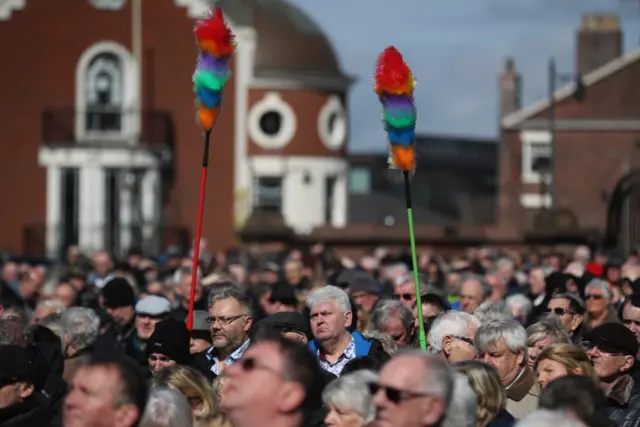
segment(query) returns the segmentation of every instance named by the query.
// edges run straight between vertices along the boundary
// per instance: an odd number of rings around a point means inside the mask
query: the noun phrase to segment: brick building
[[[0,55],[3,59],[0,82],[3,141],[0,145],[0,197],[5,201],[0,226],[0,249],[57,256],[70,244],[79,243],[85,250],[106,249],[117,253],[138,245],[151,252],[168,243],[188,245],[196,217],[203,136],[195,121],[191,80],[197,52],[192,32],[194,21],[209,10],[207,0],[3,0],[0,5]],[[233,79],[227,84],[223,112],[213,132],[203,233],[214,250],[232,246],[253,211],[273,211],[296,234],[320,225],[341,228],[346,224],[346,185],[348,165],[344,155],[349,130],[345,105],[351,79],[343,74],[332,48],[321,29],[304,14],[284,1],[225,0],[218,2],[237,36],[238,50],[232,65]]]
[[[617,16],[590,15],[583,17],[582,25],[577,33],[576,70],[581,79],[554,92],[552,104],[549,98],[519,109],[518,78],[511,63],[501,78],[502,106],[504,113],[501,123],[500,174],[500,194],[498,207],[501,234],[513,238],[530,235],[589,237],[598,243],[630,249],[640,237],[635,221],[639,206],[633,191],[633,178],[640,165],[640,97],[635,89],[640,83],[640,49],[622,55],[622,35]]]

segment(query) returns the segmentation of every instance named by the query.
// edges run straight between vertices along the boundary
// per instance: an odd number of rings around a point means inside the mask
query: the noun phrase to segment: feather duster
[[[404,171],[412,171],[416,168],[414,143],[415,137],[415,128],[417,116],[413,96],[415,81],[413,74],[400,53],[395,47],[388,47],[383,51],[378,60],[375,75],[375,85],[374,89],[378,96],[382,105],[383,111],[382,117],[390,145],[390,167]]]
[[[221,8],[216,8],[215,13],[198,22],[194,30],[200,52],[198,56],[197,64],[193,79],[198,121],[205,131],[210,131],[214,125],[219,114],[222,101],[222,90],[231,76],[230,66],[229,62],[235,50],[235,37],[226,23]]]

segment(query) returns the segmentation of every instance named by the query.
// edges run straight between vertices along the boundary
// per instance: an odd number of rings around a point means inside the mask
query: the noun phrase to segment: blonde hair
[[[466,376],[477,397],[476,427],[486,427],[501,411],[505,409],[507,402],[507,397],[506,392],[495,369],[486,363],[475,360],[470,360],[457,363],[453,366],[458,372]]]
[[[201,421],[210,420],[217,416],[217,406],[212,387],[201,373],[191,367],[182,365],[172,365],[158,372],[153,379],[153,387],[164,387],[176,390],[180,392],[188,398],[194,397],[199,398],[202,403],[202,408],[193,411],[196,420]]]
[[[579,370],[581,375],[593,378],[599,385],[599,379],[586,352],[582,349],[569,344],[560,343],[551,345],[542,350],[536,360],[535,368],[536,372],[539,364],[542,360],[552,360],[564,366],[569,373],[574,373],[574,371]]]

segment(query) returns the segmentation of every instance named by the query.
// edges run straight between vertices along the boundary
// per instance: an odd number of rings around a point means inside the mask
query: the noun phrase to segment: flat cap
[[[149,295],[139,300],[135,306],[135,310],[137,314],[145,314],[151,316],[160,316],[164,314],[168,314],[171,310],[171,305],[168,299],[160,296],[154,295]]]

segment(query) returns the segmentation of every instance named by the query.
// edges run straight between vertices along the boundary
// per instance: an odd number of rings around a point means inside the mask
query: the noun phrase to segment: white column
[[[161,190],[160,173],[157,168],[151,168],[146,171],[142,179],[141,188],[141,199],[142,220],[144,221],[143,234],[145,242],[151,241],[157,233],[156,227],[159,223],[161,207]]]
[[[124,170],[119,173],[118,182],[119,196],[120,242],[120,251],[124,252],[131,248],[132,242],[131,227],[133,220],[133,208],[132,203],[133,201],[131,188],[135,183],[135,176],[127,170]]]
[[[59,254],[61,215],[61,184],[60,167],[56,166],[47,166],[46,199],[46,247],[47,257],[56,258]]]
[[[87,165],[80,168],[79,175],[79,242],[81,249],[89,251],[102,250],[104,246],[105,202],[105,173],[104,169],[96,165]]]
[[[332,225],[335,227],[341,228],[346,226],[347,220],[348,176],[346,173],[340,173],[337,177],[334,188],[334,199],[333,203],[334,203],[332,215]]]

